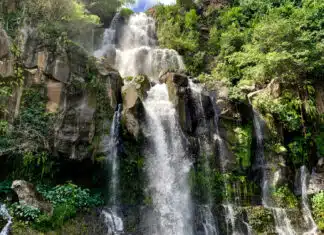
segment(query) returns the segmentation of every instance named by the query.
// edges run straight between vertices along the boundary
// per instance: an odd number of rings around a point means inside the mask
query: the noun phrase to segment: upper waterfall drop
[[[179,71],[184,70],[185,67],[181,57],[175,50],[169,49],[162,49],[158,47],[155,30],[155,22],[153,18],[148,16],[144,13],[137,13],[132,15],[131,15],[127,22],[120,27],[117,27],[119,14],[117,14],[111,24],[110,28],[105,29],[102,45],[100,49],[94,52],[95,57],[107,57],[111,63],[111,66],[118,70],[122,77],[133,76],[141,74],[145,74],[152,80],[158,79],[160,72],[167,70]]]

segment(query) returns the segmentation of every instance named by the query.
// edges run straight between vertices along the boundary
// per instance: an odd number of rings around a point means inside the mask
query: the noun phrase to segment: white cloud
[[[136,0],[136,3],[131,7],[135,9],[140,9],[145,10],[159,3],[165,4],[166,5],[175,4],[176,2],[176,0]]]

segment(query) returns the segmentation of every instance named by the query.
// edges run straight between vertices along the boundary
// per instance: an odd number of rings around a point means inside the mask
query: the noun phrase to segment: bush
[[[59,228],[63,226],[65,222],[69,220],[70,219],[75,217],[77,213],[77,211],[74,205],[69,204],[65,203],[57,206],[54,209],[53,214],[50,218],[48,215],[44,214],[40,216],[39,217],[34,225],[34,228],[41,231],[46,231]]]
[[[38,190],[42,193],[44,197],[56,206],[63,204],[69,204],[75,206],[79,210],[85,210],[89,208],[101,205],[104,203],[99,194],[91,195],[89,189],[83,189],[71,183],[68,183],[64,185],[59,185],[51,189],[44,187],[38,187]]]
[[[272,196],[274,200],[279,207],[290,208],[296,208],[298,204],[298,202],[295,196],[294,195],[287,186],[281,186],[281,187],[274,189],[273,193],[272,191]]]
[[[324,191],[321,191],[321,192],[313,196],[311,200],[312,204],[313,211],[314,217],[319,229],[322,230],[324,230]]]
[[[14,203],[10,205],[9,209],[10,213],[15,219],[24,221],[29,222],[35,221],[41,214],[40,210],[37,208],[31,206],[23,205],[22,205],[18,203]]]

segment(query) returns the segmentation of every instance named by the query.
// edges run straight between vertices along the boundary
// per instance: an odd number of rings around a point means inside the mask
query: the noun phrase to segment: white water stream
[[[200,85],[194,84],[190,79],[189,83],[192,94],[196,102],[196,115],[200,117],[201,123],[198,128],[199,128],[197,135],[199,136],[200,156],[205,158],[204,161],[203,172],[208,180],[209,178],[208,174],[210,174],[211,170],[210,164],[209,155],[213,156],[213,148],[211,148],[211,144],[206,135],[210,132],[209,127],[206,120],[205,113],[203,105],[202,96],[202,89]],[[210,189],[206,189],[207,191],[207,204],[200,206],[199,210],[205,235],[219,235],[219,230],[217,222],[211,210],[214,205],[212,195]],[[212,184],[209,181],[208,184]]]
[[[0,204],[0,216],[7,220],[8,221],[4,228],[1,230],[0,235],[9,235],[10,229],[10,227],[12,223],[12,218],[9,213],[5,205],[4,204]]]
[[[147,129],[146,137],[151,141],[150,145],[147,149],[147,169],[149,180],[149,190],[152,197],[153,206],[157,216],[156,220],[157,224],[150,225],[150,235],[193,235],[192,218],[192,209],[190,191],[188,180],[188,174],[192,163],[186,157],[186,153],[182,141],[182,134],[176,118],[176,111],[173,105],[169,100],[167,88],[165,84],[157,84],[148,92],[148,96],[144,104],[147,117]]]
[[[115,235],[122,234],[124,229],[123,223],[122,219],[118,216],[119,203],[118,199],[119,191],[119,160],[118,151],[119,137],[120,139],[119,133],[121,114],[121,105],[118,105],[118,109],[114,113],[113,119],[110,130],[110,134],[108,139],[104,139],[105,146],[107,153],[107,162],[110,169],[111,175],[109,185],[109,193],[110,197],[109,203],[110,209],[105,209],[102,211],[103,217],[104,215],[105,222],[108,228],[107,235]]]
[[[272,179],[276,180],[277,177],[272,173],[271,169],[268,169],[264,154],[264,142],[263,125],[258,113],[253,109],[253,121],[256,137],[256,142],[257,146],[256,153],[256,164],[255,164],[257,168],[261,169],[261,173],[262,181],[261,179],[262,187],[262,202],[264,206],[272,211],[274,218],[275,222],[275,226],[276,232],[280,235],[295,235],[296,233],[288,217],[285,209],[283,208],[276,207],[275,204],[271,198],[270,190]]]
[[[175,50],[158,48],[155,33],[155,20],[143,13],[140,13],[131,15],[126,24],[118,29],[116,27],[117,22],[113,20],[110,28],[105,30],[102,47],[93,54],[97,57],[102,57],[104,56],[109,57],[110,61],[113,61],[111,65],[112,66],[119,71],[122,77],[133,76],[141,74],[145,74],[152,79],[158,79],[160,72],[165,71],[169,69],[174,70],[184,70],[184,64],[181,57]],[[116,30],[121,30],[118,35],[122,35],[116,40]]]
[[[311,209],[310,211],[307,193],[307,179],[309,176],[308,170],[307,170],[306,166],[302,166],[300,169],[300,179],[302,198],[302,211],[304,219],[309,229],[308,231],[304,232],[304,235],[316,235],[318,230],[317,226],[312,216]]]

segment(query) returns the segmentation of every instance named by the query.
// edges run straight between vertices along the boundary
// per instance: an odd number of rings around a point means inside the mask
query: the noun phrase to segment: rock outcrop
[[[12,188],[16,193],[18,195],[19,201],[20,204],[34,207],[45,213],[49,214],[50,215],[52,214],[53,208],[51,204],[44,199],[40,193],[39,194],[34,186],[34,185],[26,181],[22,180],[14,180],[12,184]]]
[[[143,102],[147,95],[147,91],[149,90],[151,86],[148,77],[143,75],[139,75],[134,78],[127,84],[122,88],[123,104],[123,120],[125,124],[127,131],[131,134],[137,139],[139,135],[140,131],[140,124],[142,119],[143,121],[144,109]]]
[[[5,80],[14,76],[14,62],[10,52],[10,44],[8,36],[5,30],[2,29],[0,25],[0,78],[1,80]]]

